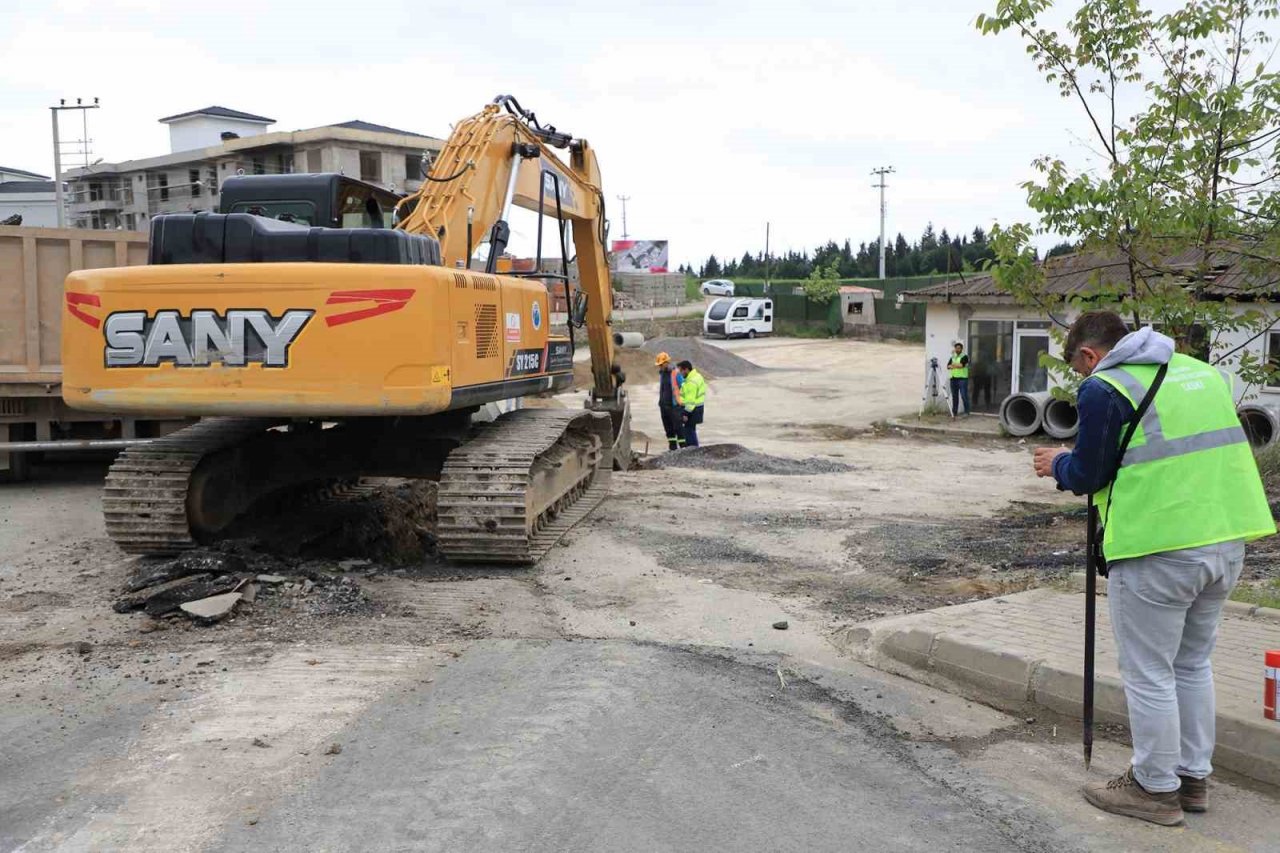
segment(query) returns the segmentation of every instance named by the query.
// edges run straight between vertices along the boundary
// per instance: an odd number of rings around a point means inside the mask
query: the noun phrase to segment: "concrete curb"
[[[952,428],[906,422],[900,419],[890,419],[885,422],[890,427],[903,430],[908,432],[912,432],[941,435],[954,435],[968,437],[976,437],[992,439],[1007,439],[1011,436],[984,431],[958,428]]]
[[[1075,720],[1082,716],[1083,675],[1056,662],[991,645],[973,637],[956,635],[940,625],[930,624],[929,613],[890,618],[842,629],[831,638],[837,649],[867,664],[1017,714],[1039,706]],[[1217,745],[1214,764],[1269,784],[1280,784],[1280,725],[1260,717],[1256,720],[1219,714],[1217,718]],[[1127,708],[1121,683],[1115,676],[1099,675],[1095,681],[1095,719],[1101,723],[1127,724]]]
[[[1236,601],[1229,600],[1223,605],[1226,613],[1236,616],[1280,622],[1280,609]],[[1073,592],[1084,593],[1086,579],[1083,572],[1075,572],[1070,575],[1068,589]],[[1099,577],[1097,581],[1097,588],[1100,595],[1107,595],[1107,578]]]

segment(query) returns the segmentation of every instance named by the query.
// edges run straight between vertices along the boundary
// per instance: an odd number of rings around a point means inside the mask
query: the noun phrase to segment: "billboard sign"
[[[612,244],[613,264],[615,272],[626,273],[668,273],[668,241],[624,240],[616,240]]]

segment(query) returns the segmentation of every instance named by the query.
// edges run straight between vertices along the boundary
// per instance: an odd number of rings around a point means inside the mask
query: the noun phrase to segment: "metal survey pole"
[[[1097,574],[1096,556],[1097,552],[1098,512],[1091,494],[1087,501],[1086,585],[1083,696],[1083,752],[1086,771],[1090,768],[1093,743],[1095,642]]]

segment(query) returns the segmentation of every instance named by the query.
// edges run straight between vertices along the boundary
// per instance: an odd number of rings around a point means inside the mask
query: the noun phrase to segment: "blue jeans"
[[[952,401],[952,415],[959,414],[959,403],[963,401],[965,414],[969,414],[971,410],[968,391],[968,379],[950,378],[950,384]]]
[[[1215,700],[1211,658],[1224,605],[1243,568],[1244,542],[1235,541],[1112,562],[1108,579],[1108,602],[1128,711],[1134,753],[1132,762],[1135,779],[1149,792],[1167,792],[1179,789],[1178,774],[1202,779],[1212,772],[1211,758],[1215,739]]]

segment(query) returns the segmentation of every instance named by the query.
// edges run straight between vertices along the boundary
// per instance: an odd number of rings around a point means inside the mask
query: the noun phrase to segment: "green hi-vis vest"
[[[950,371],[950,378],[965,379],[969,378],[969,367],[966,365],[954,370]],[[959,366],[963,355],[955,355],[953,354],[949,360],[948,364]]]
[[[1250,445],[1239,423],[1228,378],[1215,367],[1187,355],[1173,355],[1166,377],[1134,433],[1113,484],[1095,495],[1101,518],[1106,519],[1102,550],[1109,561],[1242,539],[1254,539],[1277,533]],[[1125,364],[1092,374],[1116,388],[1137,408],[1157,374],[1159,365]]]

